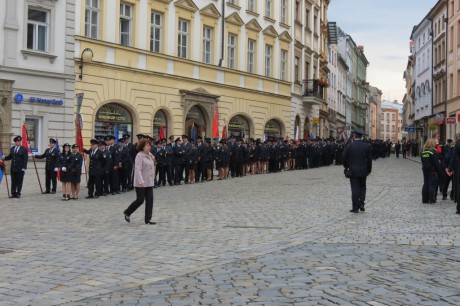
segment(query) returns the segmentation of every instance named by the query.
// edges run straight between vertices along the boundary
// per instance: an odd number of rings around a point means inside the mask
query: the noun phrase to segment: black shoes
[[[358,210],[352,210],[354,209],[350,210],[351,213],[358,213]]]
[[[90,195],[89,195],[84,198],[86,199],[90,199],[95,197],[91,195]]]
[[[366,208],[362,207],[361,206],[360,211],[364,211],[363,212],[366,210],[364,209]]]
[[[53,190],[52,189],[51,194],[55,194],[56,192],[57,191]]]
[[[52,193],[48,190],[47,190],[42,194],[49,194]]]
[[[447,200],[447,198],[448,197],[444,196],[443,195],[442,200]]]
[[[130,216],[125,213],[124,216],[126,222],[130,223]]]
[[[157,222],[150,221],[145,223],[147,225],[155,225],[156,223]]]

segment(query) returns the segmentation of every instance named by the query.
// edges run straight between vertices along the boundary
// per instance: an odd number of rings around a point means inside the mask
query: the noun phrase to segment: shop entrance
[[[121,138],[124,133],[127,133],[132,136],[133,128],[133,123],[132,118],[128,110],[120,105],[115,103],[111,103],[102,106],[96,113],[95,124],[95,135],[105,136],[110,135],[114,135],[116,139]]]
[[[186,117],[185,124],[185,134],[190,137],[190,141],[196,141],[197,136],[201,136],[201,137],[205,138],[206,134],[206,120],[203,112],[201,108],[197,106],[192,106],[188,112]]]

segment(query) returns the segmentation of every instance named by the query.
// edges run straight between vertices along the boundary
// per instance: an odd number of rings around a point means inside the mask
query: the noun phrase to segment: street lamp
[[[93,52],[90,48],[86,48],[82,51],[81,55],[79,69],[80,67],[80,73],[79,75],[80,81],[83,77],[83,69],[84,63],[88,63],[92,61],[93,56]]]

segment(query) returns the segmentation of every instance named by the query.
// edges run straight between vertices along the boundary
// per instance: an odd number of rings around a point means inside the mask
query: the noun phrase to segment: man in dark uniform
[[[182,135],[182,144],[181,146],[185,153],[184,158],[189,154],[192,148],[191,149],[191,144],[187,141],[189,140],[187,135]],[[190,164],[185,162],[185,159],[184,161],[184,184],[188,184],[189,180],[189,176]]]
[[[167,168],[169,167],[169,170],[165,169],[165,171],[169,171],[170,179],[171,177],[172,185],[169,186],[174,186],[175,175],[175,171],[176,159],[173,149],[175,146],[174,136],[172,135],[168,138],[170,142],[166,145],[166,154],[168,162],[167,163]]]
[[[49,146],[42,155],[35,155],[34,157],[38,159],[46,159],[45,170],[45,183],[46,189],[44,193],[47,194],[55,194],[56,192],[57,179],[58,163],[60,153],[58,148],[55,148],[56,140],[52,138],[49,141]],[[51,187],[52,184],[52,189]]]
[[[237,144],[234,150],[235,154],[234,159],[235,157],[235,176],[238,177],[243,177],[243,168],[245,156],[245,149],[243,145],[242,144],[243,140],[242,138],[238,138],[237,140]]]
[[[177,185],[181,185],[181,180],[183,179],[182,175],[184,170],[184,162],[185,152],[182,147],[181,144],[181,139],[178,137],[175,141],[175,146],[174,144],[173,150],[175,157],[175,171],[174,184]]]
[[[203,172],[203,165],[202,158],[204,146],[202,137],[201,136],[197,136],[196,153],[196,166],[195,183],[198,183],[200,180],[202,176]]]
[[[372,156],[370,144],[362,141],[362,135],[365,133],[361,130],[357,129],[354,132],[354,141],[346,147],[343,153],[343,164],[346,172],[348,170],[352,171],[349,175],[352,193],[352,210],[349,211],[353,213],[358,213],[358,210],[365,211],[366,184],[367,176],[371,174],[372,168]]]
[[[22,136],[17,136],[13,139],[16,144],[10,148],[10,154],[6,156],[2,156],[2,160],[11,160],[11,166],[10,164],[11,174],[11,182],[12,198],[20,198],[23,182],[24,175],[27,168],[28,156],[28,152],[26,148],[21,145],[22,140]]]
[[[101,177],[103,173],[105,165],[105,160],[103,152],[98,148],[99,141],[92,139],[90,140],[91,146],[91,150],[83,150],[88,155],[90,159],[89,168],[88,191],[88,196],[84,197],[87,199],[92,198],[98,198],[102,191],[101,181]]]
[[[128,151],[128,155],[131,160],[131,163],[124,165],[127,167],[124,172],[126,173],[127,177],[127,191],[134,190],[133,185],[132,176],[133,172],[134,156],[134,152],[136,151],[135,146],[130,140],[130,135],[126,133],[127,134],[123,134],[123,138],[125,138],[125,141],[126,147]]]
[[[127,139],[123,137],[119,139],[119,149],[120,157],[118,170],[118,174],[119,182],[121,186],[121,190],[122,192],[126,192],[129,185],[129,181],[128,181],[131,176],[132,164],[133,164],[130,150],[126,144],[127,140]]]
[[[107,148],[107,143],[106,145],[105,141],[101,140],[100,142],[99,140],[99,149],[102,153],[102,155],[104,159],[104,165],[102,174],[101,179],[101,183],[102,193],[97,195],[102,196],[106,196],[111,192],[110,187],[111,187],[110,180],[111,173],[110,172],[113,166],[111,157],[110,152]]]
[[[112,194],[112,195],[119,194],[120,194],[119,188],[118,169],[120,165],[120,158],[119,145],[115,143],[115,136],[110,135],[105,137],[105,140],[107,145],[107,149],[110,153],[110,155],[112,166],[110,169],[110,187]]]

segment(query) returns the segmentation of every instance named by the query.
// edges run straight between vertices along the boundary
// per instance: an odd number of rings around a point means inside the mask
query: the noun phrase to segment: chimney
[[[358,45],[357,48],[362,51],[364,52],[364,46],[362,45]]]

